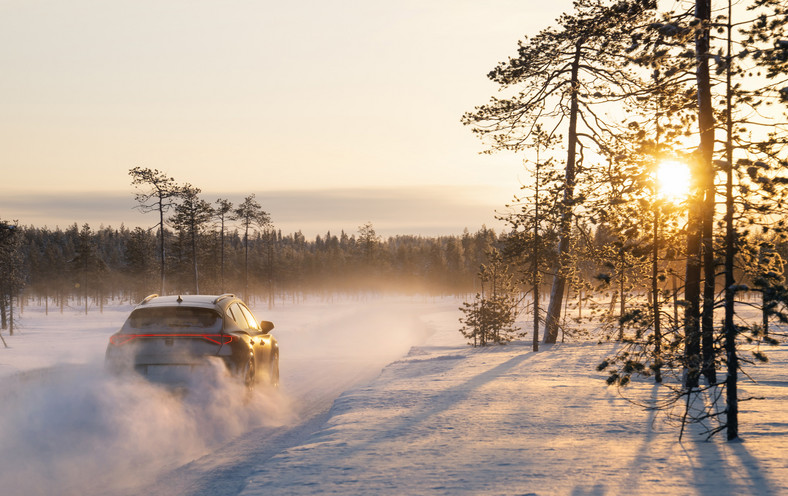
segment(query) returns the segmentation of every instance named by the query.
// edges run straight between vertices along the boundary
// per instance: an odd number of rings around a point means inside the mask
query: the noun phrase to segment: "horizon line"
[[[491,186],[440,185],[428,186],[387,186],[363,188],[356,187],[295,190],[274,190],[253,192],[264,210],[271,215],[274,226],[279,230],[290,233],[300,232],[306,237],[323,236],[327,231],[353,233],[367,223],[371,223],[379,235],[426,235],[435,236],[457,234],[487,226],[498,231],[502,224],[495,212],[505,206],[504,189]],[[146,214],[140,213],[132,192],[112,191],[72,191],[68,192],[7,193],[0,196],[0,219],[13,220],[24,226],[44,228],[87,224],[110,227],[118,226],[151,228],[150,223],[145,221]],[[249,194],[204,192],[201,197],[227,198],[236,204]]]

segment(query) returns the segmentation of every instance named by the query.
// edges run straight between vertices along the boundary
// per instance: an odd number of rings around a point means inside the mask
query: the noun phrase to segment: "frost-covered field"
[[[744,394],[767,398],[741,404],[741,443],[726,443],[721,436],[710,441],[692,432],[678,444],[678,426],[621,398],[595,369],[597,362],[614,351],[615,344],[558,344],[534,354],[526,343],[477,350],[466,347],[458,331],[458,300],[370,299],[292,304],[256,314],[274,321],[282,349],[282,387],[280,393],[260,393],[251,405],[244,406],[220,374],[208,378],[205,390],[178,400],[145,383],[119,382],[102,376],[101,362],[107,337],[118,327],[131,307],[105,309],[103,314],[58,313],[26,308],[19,335],[8,338],[10,349],[0,349],[0,486],[2,494],[551,494],[765,494],[785,494],[788,482],[788,345],[767,350],[771,363],[749,368],[755,383],[743,382]],[[634,383],[628,395],[647,399],[658,393],[650,382]]]

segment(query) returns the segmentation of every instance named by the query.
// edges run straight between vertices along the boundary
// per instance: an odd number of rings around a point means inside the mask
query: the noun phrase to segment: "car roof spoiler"
[[[143,299],[140,304],[140,305],[145,304],[151,300],[158,297],[160,295],[156,294],[151,294]]]
[[[214,300],[214,304],[215,304],[222,300],[226,298],[234,298],[235,296],[235,294],[231,293],[226,293],[219,296]]]
[[[213,300],[214,305],[215,304],[224,299],[229,298],[234,298],[236,294],[230,293],[227,293],[220,295]],[[141,306],[156,298],[160,296],[157,294],[152,294],[144,298],[140,303]],[[179,295],[178,300],[179,304],[182,300]]]

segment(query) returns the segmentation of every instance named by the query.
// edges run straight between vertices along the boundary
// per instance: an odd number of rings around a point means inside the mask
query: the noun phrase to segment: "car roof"
[[[177,295],[165,296],[151,295],[145,298],[136,308],[155,307],[196,307],[218,309],[223,309],[231,303],[238,300],[234,295],[229,293],[221,295]]]

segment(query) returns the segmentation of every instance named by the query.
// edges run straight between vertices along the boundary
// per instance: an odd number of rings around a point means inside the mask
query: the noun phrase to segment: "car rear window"
[[[214,310],[206,308],[184,307],[154,307],[150,308],[140,308],[133,311],[124,326],[124,330],[154,332],[167,332],[220,331],[222,327],[222,320],[219,314]]]

